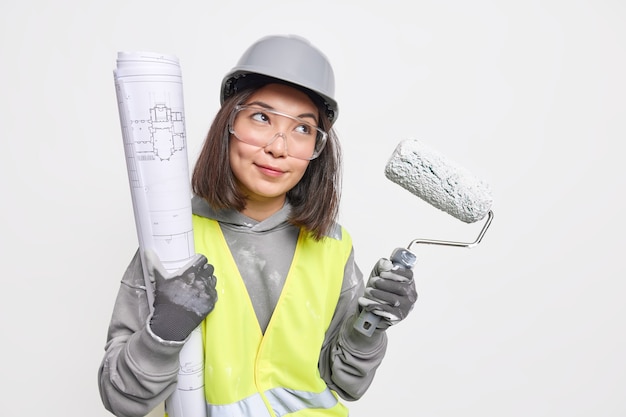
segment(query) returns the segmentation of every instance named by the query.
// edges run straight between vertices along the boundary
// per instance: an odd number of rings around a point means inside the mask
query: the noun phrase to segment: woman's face
[[[286,193],[298,183],[304,174],[310,161],[292,157],[287,154],[286,139],[281,133],[286,134],[293,126],[293,119],[277,117],[271,119],[273,131],[277,133],[274,141],[264,147],[256,146],[240,141],[231,133],[229,151],[230,165],[239,187],[247,197],[248,203],[257,203],[275,206],[277,211],[284,204]],[[291,87],[280,84],[268,84],[255,92],[244,104],[264,108],[300,118],[317,127],[318,110],[312,100],[304,93]],[[259,115],[261,121],[264,115]]]

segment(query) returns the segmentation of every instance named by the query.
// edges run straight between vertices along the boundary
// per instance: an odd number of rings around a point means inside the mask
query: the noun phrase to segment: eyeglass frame
[[[281,132],[276,132],[266,144],[262,146],[252,144],[241,139],[234,131],[234,124],[236,116],[240,111],[248,109],[257,109],[264,112],[288,118],[297,122],[305,124],[312,127],[320,134],[321,134],[319,150],[316,150],[316,146],[314,146],[313,155],[308,158],[297,157],[289,154],[289,148],[287,145],[287,154],[292,157],[297,159],[310,161],[316,159],[321,153],[325,147],[328,137],[328,132],[299,117],[294,116],[272,109],[256,105],[251,105],[241,104],[234,107],[228,122],[228,132],[236,137],[236,139],[244,143],[262,148],[266,147],[275,141],[277,135],[281,135],[286,142],[287,137]],[[316,137],[316,144],[318,142]]]

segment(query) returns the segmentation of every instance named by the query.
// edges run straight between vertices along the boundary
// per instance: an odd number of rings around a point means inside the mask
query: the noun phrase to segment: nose
[[[271,154],[276,157],[285,157],[288,155],[287,142],[287,136],[281,132],[277,132],[268,144],[264,148],[265,151]],[[282,140],[276,140],[281,136]]]

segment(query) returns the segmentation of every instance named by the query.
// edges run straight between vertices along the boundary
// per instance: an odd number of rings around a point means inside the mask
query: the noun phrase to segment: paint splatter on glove
[[[198,254],[186,265],[175,272],[171,273],[167,272],[154,252],[146,251],[147,270],[155,284],[154,311],[150,321],[150,327],[155,334],[165,340],[178,341],[184,341],[213,309],[217,300],[216,283],[216,278],[213,274],[214,270],[213,266],[208,264],[205,256]]]
[[[364,310],[372,312],[382,318],[377,326],[378,329],[386,329],[406,318],[410,311],[412,310],[417,299],[417,293],[413,277],[413,270],[394,265],[389,259],[381,258],[374,267],[370,275],[365,291],[364,296],[360,297],[358,301]]]

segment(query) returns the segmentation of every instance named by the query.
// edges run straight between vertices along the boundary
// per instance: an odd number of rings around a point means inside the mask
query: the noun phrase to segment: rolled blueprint
[[[152,288],[145,266],[144,254],[146,249],[154,250],[169,273],[175,271],[187,263],[195,254],[191,210],[191,197],[185,125],[181,68],[177,57],[149,52],[118,52],[114,76],[127,169],[139,245],[147,288]],[[187,417],[206,416],[203,373],[203,347],[200,328],[196,328],[180,352],[180,368],[176,390],[164,403],[169,417]],[[153,292],[148,290],[148,299],[151,309],[153,304]]]

